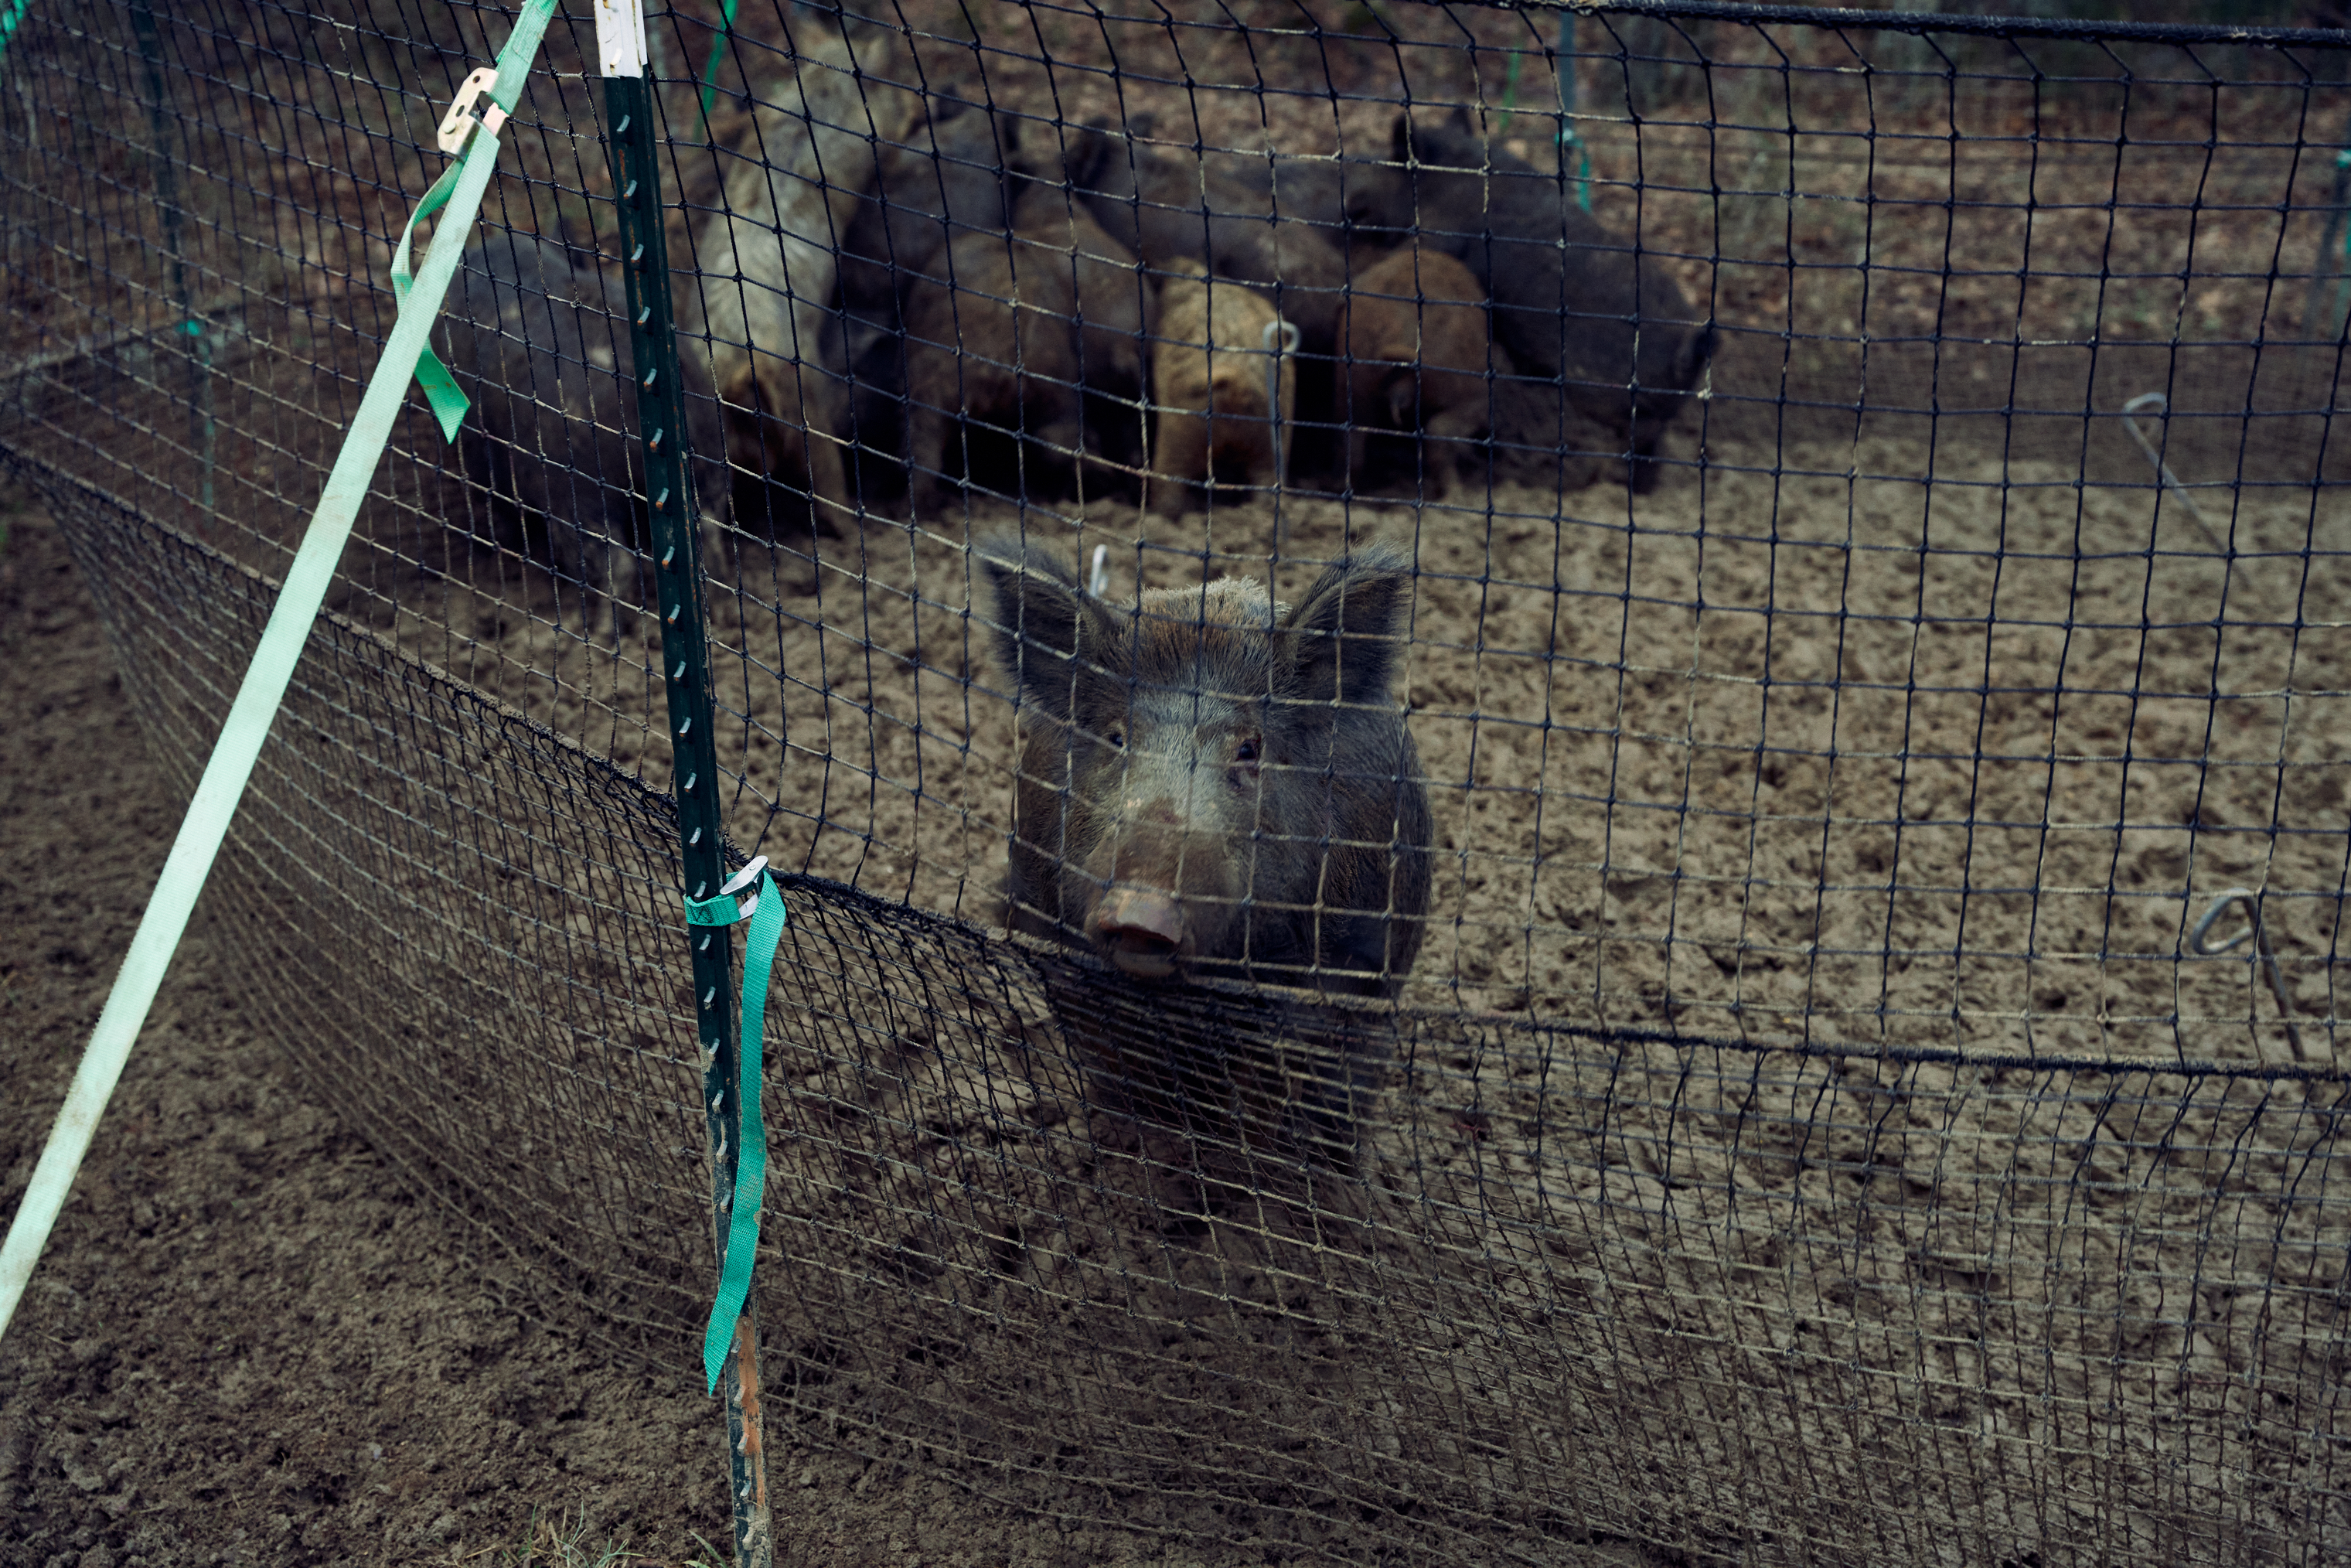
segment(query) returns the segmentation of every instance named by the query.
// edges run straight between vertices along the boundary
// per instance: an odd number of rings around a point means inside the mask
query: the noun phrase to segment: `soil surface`
[[[683,1353],[674,1378],[645,1376],[535,1321],[471,1247],[469,1225],[413,1189],[295,1080],[275,1045],[245,1021],[236,941],[199,908],[22,1306],[0,1346],[0,1561],[49,1568],[225,1564],[554,1563],[553,1534],[584,1533],[588,1554],[616,1540],[661,1563],[720,1562],[728,1526],[722,1420]],[[0,1211],[14,1214],[184,807],[143,749],[95,611],[58,532],[44,514],[11,496],[0,562]],[[785,1448],[774,1456],[780,1562],[1039,1564],[1187,1561],[1107,1531],[1070,1532],[862,1460]]]

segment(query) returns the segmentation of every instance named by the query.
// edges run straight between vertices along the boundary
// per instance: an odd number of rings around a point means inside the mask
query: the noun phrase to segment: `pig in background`
[[[840,291],[850,383],[846,423],[855,487],[870,503],[902,493],[906,478],[897,465],[907,443],[910,377],[907,311],[920,288],[950,285],[949,247],[967,236],[994,236],[999,244],[1014,225],[1013,208],[1026,183],[1019,174],[1020,121],[955,99],[925,100],[901,141],[885,141],[878,151],[872,189],[859,193],[841,246]]]
[[[636,444],[637,415],[626,287],[618,265],[540,235],[492,230],[465,252],[445,321],[442,357],[473,402],[459,433],[460,456],[466,470],[487,486],[512,531],[507,537],[564,577],[624,602],[634,601],[638,556],[651,542]],[[724,507],[726,478],[713,405],[687,400],[697,497],[705,507]]]
[[[1280,434],[1297,401],[1296,355],[1282,352],[1278,362],[1266,348],[1270,340],[1278,349],[1280,321],[1271,302],[1248,286],[1211,277],[1204,264],[1181,258],[1160,285],[1158,340],[1152,350],[1155,421],[1152,509],[1163,516],[1180,517],[1204,490],[1218,486],[1274,486],[1282,482]]]
[[[1293,155],[1284,149],[1194,149],[1153,142],[1155,117],[1143,112],[1119,126],[1104,120],[1061,128],[1032,127],[1026,140],[1032,178],[1061,185],[1087,204],[1104,227],[1159,274],[1196,261],[1217,277],[1250,285],[1300,329],[1296,397],[1284,404],[1301,425],[1290,465],[1301,473],[1335,465],[1343,455],[1329,432],[1335,398],[1337,333],[1351,264],[1367,259],[1353,245],[1346,193],[1373,169],[1362,162]]]
[[[838,310],[839,245],[875,173],[874,139],[901,140],[918,106],[911,93],[868,91],[858,54],[885,61],[895,46],[886,33],[866,27],[842,30],[812,27],[793,75],[771,86],[737,141],[719,151],[727,168],[721,207],[695,233],[691,256],[698,285],[682,290],[676,319],[689,396],[716,398],[723,410],[727,458],[739,471],[787,486],[805,497],[810,527],[829,532],[852,502],[841,442],[849,419],[846,350]]]
[[[1352,483],[1362,486],[1373,476],[1375,434],[1389,442],[1418,435],[1421,490],[1437,499],[1449,494],[1464,464],[1478,455],[1470,444],[1490,432],[1494,393],[1507,387],[1512,366],[1506,351],[1489,342],[1483,291],[1466,267],[1441,252],[1408,245],[1358,275],[1340,322],[1343,396],[1340,414],[1350,427],[1349,472]]]
[[[925,279],[912,292],[906,312],[909,489],[918,516],[935,507],[946,482],[958,475],[987,488],[1030,497],[1066,495],[1077,490],[1080,470],[1105,455],[1131,471],[1139,467],[1144,342],[1153,317],[1153,290],[1134,257],[1057,192],[1037,190],[1018,203],[1011,238],[975,232],[954,240],[946,256],[953,281]]]
[[[1301,326],[1306,352],[1328,355],[1335,340],[1335,322],[1348,280],[1341,240],[1346,219],[1338,164],[1235,150],[1192,151],[1150,144],[1155,119],[1147,113],[1134,116],[1123,130],[1102,120],[1064,132],[1060,176],[1111,234],[1158,271],[1186,259],[1202,262],[1215,274],[1252,285],[1273,300],[1282,315]]]
[[[1429,898],[1431,813],[1414,745],[1391,685],[1411,590],[1409,558],[1394,547],[1370,547],[1328,568],[1294,608],[1272,600],[1263,585],[1228,577],[1201,588],[1145,591],[1133,612],[1088,595],[1071,567],[1052,549],[1000,538],[979,549],[993,589],[997,650],[1020,700],[1021,744],[1006,895],[1014,930],[1092,948],[1127,976],[1154,981],[1190,973],[1393,998],[1417,956]]]
[[[1511,385],[1510,395],[1523,398],[1563,382],[1566,402],[1623,439],[1632,488],[1645,491],[1656,483],[1658,441],[1707,367],[1712,332],[1663,265],[1582,211],[1565,183],[1481,137],[1465,108],[1439,125],[1424,125],[1399,114],[1392,130],[1392,162],[1349,184],[1351,214],[1368,229],[1401,234],[1416,229],[1422,248],[1443,250],[1466,265],[1491,299],[1492,332],[1526,378]]]

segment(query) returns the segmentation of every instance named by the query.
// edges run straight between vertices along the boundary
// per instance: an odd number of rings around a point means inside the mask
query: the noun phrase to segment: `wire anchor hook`
[[[2283,974],[2262,915],[2262,893],[2240,886],[2219,893],[2189,934],[2188,948],[2194,956],[2222,956],[2252,937],[2266,971],[2288,1039],[2297,1061],[2306,1059]],[[2248,921],[2247,928],[2226,941],[2214,945],[2210,939],[2211,931],[2225,910],[2234,904],[2243,904]]]
[[[2146,410],[2168,417],[2168,396],[2158,391],[2135,396],[2125,403],[2120,415],[2125,427],[2158,473],[2159,487],[2169,488],[2219,555],[2228,556],[2229,549],[2201,513],[2186,488],[2166,464],[2158,451],[2140,428],[2135,415]]]

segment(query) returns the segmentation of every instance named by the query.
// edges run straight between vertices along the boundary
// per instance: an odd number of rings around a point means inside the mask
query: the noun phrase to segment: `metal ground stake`
[[[661,199],[653,97],[644,75],[646,54],[642,11],[606,26],[616,6],[599,6],[600,49],[605,78],[608,138],[627,288],[642,461],[649,508],[685,894],[697,900],[714,897],[726,880],[699,546],[699,511],[691,483]],[[739,1091],[731,974],[731,940],[723,928],[689,927],[696,1030],[704,1068],[703,1099],[709,1143],[716,1247],[724,1257],[739,1150],[727,1132]],[[735,1558],[737,1568],[769,1568],[773,1552],[754,1315],[747,1303],[720,1382],[726,1411]]]

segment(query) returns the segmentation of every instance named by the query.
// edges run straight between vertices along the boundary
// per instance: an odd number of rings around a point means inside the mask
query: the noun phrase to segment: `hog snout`
[[[1095,936],[1113,963],[1122,971],[1137,977],[1157,979],[1172,977],[1184,937],[1184,915],[1180,903],[1166,892],[1150,889],[1118,888],[1105,895],[1094,916]]]
[[[1102,890],[1084,925],[1104,956],[1127,974],[1144,978],[1169,978],[1184,962],[1220,946],[1239,889],[1234,886],[1229,835],[1234,826],[1213,811],[1204,814],[1198,795],[1209,783],[1191,757],[1162,758],[1146,753],[1128,758],[1136,772],[1154,775],[1121,800],[1121,808],[1109,821],[1092,868]]]

